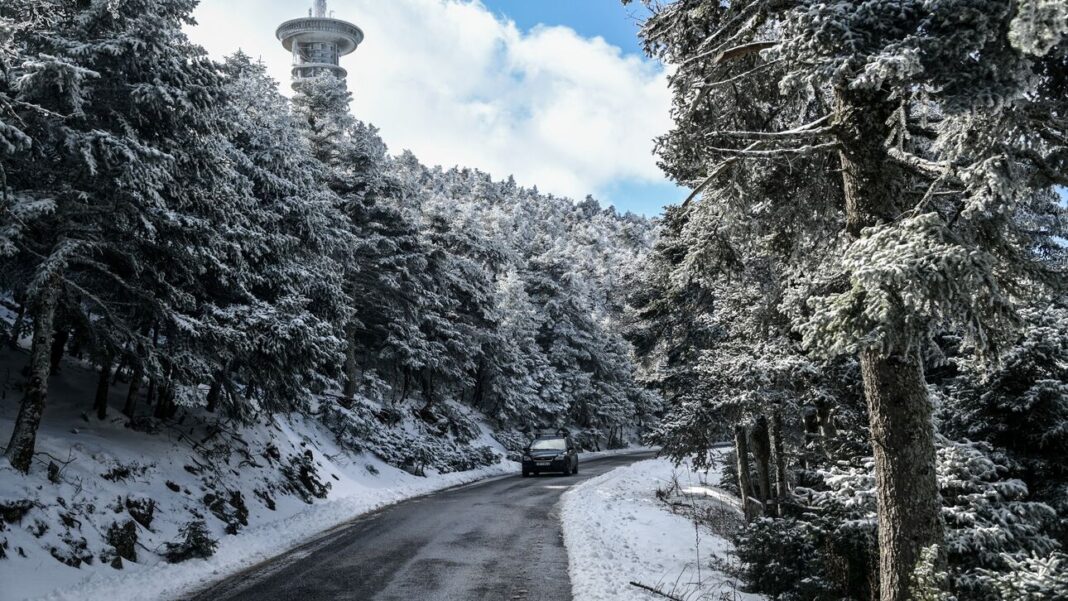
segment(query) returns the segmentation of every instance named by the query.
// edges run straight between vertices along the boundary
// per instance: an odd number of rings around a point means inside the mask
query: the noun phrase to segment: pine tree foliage
[[[354,400],[380,403],[387,417],[407,407],[426,422],[425,434],[451,431],[470,443],[470,422],[449,403],[462,402],[487,412],[504,432],[559,425],[582,429],[590,446],[624,442],[657,416],[658,398],[633,378],[630,347],[621,337],[624,276],[634,270],[655,236],[650,220],[601,208],[593,198],[577,204],[466,169],[428,169],[409,153],[392,156],[375,129],[352,116],[345,81],[328,76],[302,81],[292,102],[282,96],[262,65],[240,53],[216,63],[183,35],[197,0],[11,1],[0,6],[0,301],[21,317],[1,327],[11,345],[31,335],[31,374],[7,455],[20,470],[27,470],[46,403],[49,374],[68,352],[94,364],[100,375],[93,407],[101,420],[107,416],[108,387],[122,379],[130,382],[125,412],[139,428],[148,414],[163,421],[197,405],[241,420],[276,411],[319,412],[324,399],[338,399],[337,411],[327,413],[339,432],[361,431],[365,416],[351,409]]]
[[[841,462],[858,472],[841,478],[870,495],[852,500],[879,505],[879,546],[873,531],[848,535],[860,518],[850,506],[813,514],[787,500],[785,515],[752,523],[739,546],[751,578],[782,598],[908,598],[918,587],[937,597],[943,584],[972,599],[994,594],[977,570],[1001,573],[1013,569],[998,553],[1029,554],[1052,561],[1058,529],[1048,510],[1065,479],[1056,468],[1022,469],[1023,458],[1036,463],[1064,423],[1057,404],[1064,375],[1038,349],[1035,312],[1063,304],[1065,209],[1054,188],[1068,183],[1064,85],[1068,60],[1062,3],[949,0],[942,2],[708,2],[647,3],[653,14],[642,31],[648,53],[672,65],[674,129],[657,140],[661,165],[675,180],[696,189],[690,199],[666,213],[660,242],[651,253],[632,301],[630,336],[642,360],[643,376],[659,384],[670,405],[658,435],[672,454],[702,456],[734,426],[781,408],[797,416],[789,481],[805,489],[827,485],[823,475]],[[772,577],[775,566],[793,560],[769,547],[807,540],[816,558]],[[1021,444],[997,439],[1001,419],[1028,432]],[[995,446],[982,450],[935,437],[935,426],[953,438],[986,440]],[[973,527],[998,539],[979,542],[960,534]],[[932,404],[945,400],[943,420],[932,420]],[[971,507],[982,498],[1001,505],[996,510]],[[948,584],[939,577],[943,560],[951,561]],[[949,355],[939,346],[949,339],[959,341]]]
[[[1068,543],[1068,489],[1064,486],[1068,479],[1063,459],[1068,453],[1068,315],[1062,306],[1054,305],[1043,310],[1033,309],[1023,313],[1025,326],[1018,341],[1003,352],[999,362],[993,367],[966,355],[955,360],[960,366],[960,374],[948,384],[943,411],[943,429],[959,437],[988,442],[998,448],[1011,474],[1026,483],[1034,498],[1048,504],[1055,509],[1059,517],[1055,535],[1063,546]]]

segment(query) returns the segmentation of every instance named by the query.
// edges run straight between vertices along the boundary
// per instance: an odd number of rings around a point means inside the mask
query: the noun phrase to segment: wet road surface
[[[579,474],[570,476],[548,475],[526,478],[517,475],[480,482],[399,503],[367,515],[283,555],[216,584],[189,598],[195,601],[272,601],[279,600],[324,601],[344,600],[363,601],[565,601],[571,599],[567,554],[562,539],[558,502],[562,493],[577,483],[635,461],[651,457],[651,452],[582,460]]]

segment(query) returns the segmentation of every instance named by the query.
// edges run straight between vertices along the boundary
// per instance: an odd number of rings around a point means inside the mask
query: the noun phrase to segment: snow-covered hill
[[[44,596],[55,599],[150,599],[171,597],[211,579],[256,563],[351,518],[388,503],[517,469],[480,417],[464,406],[447,403],[441,410],[449,416],[432,425],[414,414],[421,404],[388,409],[363,399],[349,405],[345,428],[338,428],[337,402],[329,414],[321,406],[314,416],[278,415],[247,424],[220,419],[199,409],[182,409],[178,418],[164,423],[144,416],[131,421],[119,413],[126,386],[113,386],[108,420],[89,416],[97,372],[75,363],[66,363],[50,383],[50,397],[30,474],[24,477],[0,461],[0,583],[0,599],[7,601]],[[9,437],[18,403],[24,351],[0,350],[0,438]],[[218,543],[209,559],[196,557],[211,549],[213,540]],[[360,416],[380,421],[362,425]]]

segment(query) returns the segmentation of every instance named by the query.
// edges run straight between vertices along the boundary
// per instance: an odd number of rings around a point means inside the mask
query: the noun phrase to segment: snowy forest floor
[[[741,522],[740,505],[735,497],[709,484],[719,480],[718,467],[706,472],[695,470],[685,463],[677,467],[669,459],[651,459],[617,469],[576,486],[563,496],[561,514],[575,601],[615,601],[666,598],[636,587],[632,582],[654,588],[673,597],[689,601],[722,600],[757,601],[764,597],[738,591],[738,582],[723,571],[732,563],[731,544],[720,534]]]
[[[27,599],[170,599],[206,583],[261,562],[360,515],[398,501],[469,482],[519,471],[482,417],[465,407],[449,404],[478,428],[474,437],[458,440],[449,433],[426,444],[443,455],[467,453],[490,465],[461,466],[446,474],[427,466],[402,471],[380,458],[403,446],[426,442],[425,426],[409,415],[391,427],[379,426],[376,442],[386,441],[391,449],[343,447],[319,418],[297,415],[279,415],[244,424],[191,408],[171,423],[144,419],[135,429],[119,411],[127,386],[112,386],[109,417],[103,421],[89,415],[97,374],[87,366],[68,360],[50,382],[50,395],[30,475],[19,475],[3,460],[0,469],[0,601]],[[0,350],[0,439],[8,440],[20,398],[17,388],[26,352]],[[203,521],[207,536],[219,542],[213,555],[170,564],[165,557],[174,542],[183,539],[182,528],[193,521]]]

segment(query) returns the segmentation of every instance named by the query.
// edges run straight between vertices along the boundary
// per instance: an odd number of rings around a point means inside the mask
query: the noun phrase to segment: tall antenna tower
[[[314,0],[310,16],[286,21],[276,30],[276,37],[281,41],[284,48],[292,53],[293,58],[292,69],[293,87],[297,88],[303,79],[312,78],[324,74],[330,74],[343,79],[347,76],[347,71],[339,65],[340,58],[353,52],[364,39],[363,31],[354,24],[327,16],[327,0]]]

